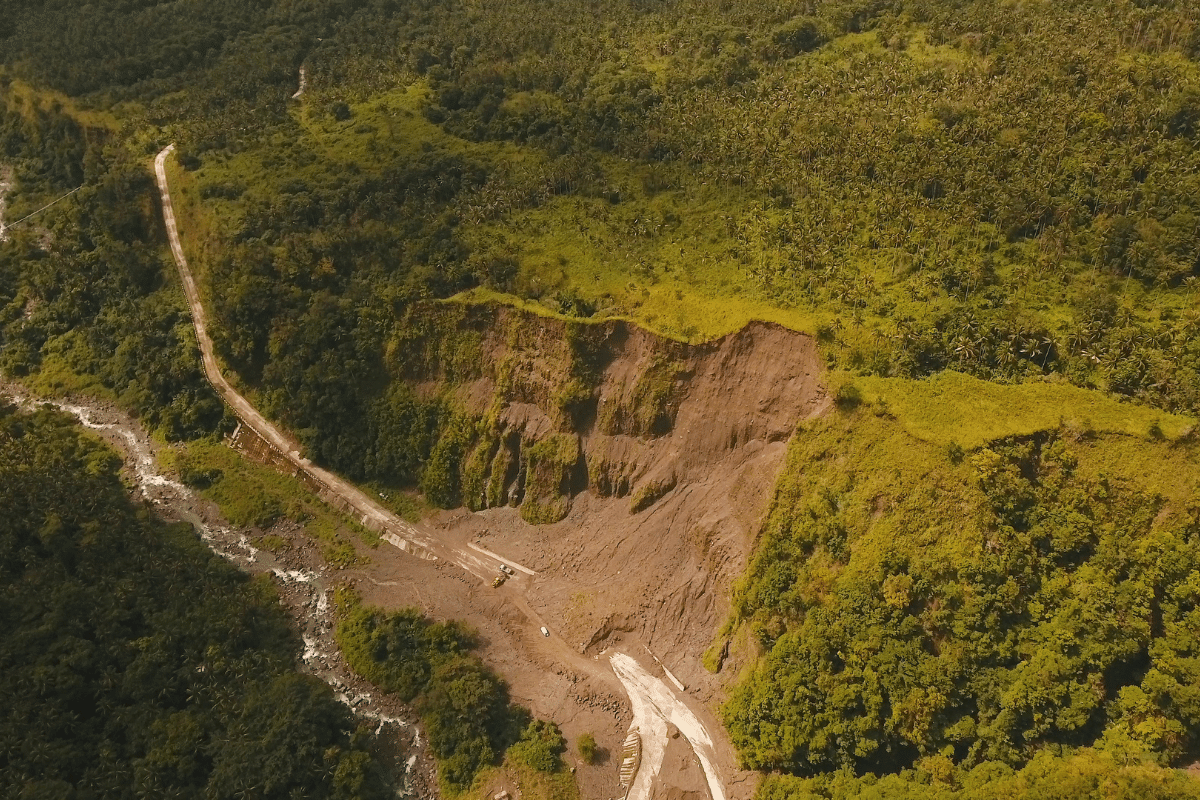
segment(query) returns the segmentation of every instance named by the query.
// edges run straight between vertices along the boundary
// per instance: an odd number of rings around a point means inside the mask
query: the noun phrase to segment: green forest
[[[0,370],[44,392],[82,391],[115,399],[169,441],[208,438],[233,426],[202,375],[186,305],[173,280],[148,162],[169,141],[180,146],[171,174],[184,242],[201,282],[220,356],[253,401],[296,434],[311,458],[355,480],[419,490],[435,506],[486,504],[490,428],[455,408],[452,388],[481,374],[476,342],[446,324],[485,303],[517,306],[561,323],[563,385],[549,402],[560,434],[577,433],[598,379],[590,326],[622,318],[676,341],[705,342],[759,318],[814,335],[837,382],[837,409],[799,429],[720,642],[735,642],[750,666],[730,681],[723,717],[745,766],[769,773],[759,797],[1197,797],[1197,782],[1178,769],[1200,759],[1199,497],[1192,423],[1200,408],[1200,11],[1187,0],[1069,0],[1047,3],[976,0],[646,0],[468,3],[461,0],[316,0],[268,2],[0,0],[0,162],[15,170],[7,222],[81,186],[76,194],[17,228],[0,248]],[[348,598],[342,640],[363,673],[461,729],[438,747],[447,786],[460,788],[511,745],[537,763],[558,764],[558,734],[520,716],[458,628],[358,607]],[[529,449],[527,521],[559,518],[569,435]],[[999,415],[1017,395],[1039,401],[1038,413],[1003,431],[972,404],[984,396]],[[467,719],[447,682],[473,692],[490,713]],[[340,727],[339,741],[371,775],[366,747]],[[1110,417],[1135,418],[1137,430],[1107,424],[1094,410],[1102,399]],[[418,648],[394,665],[382,657],[401,640]],[[4,774],[35,774],[8,755]],[[663,393],[647,385],[646,421]],[[433,397],[413,387],[432,379],[445,390]]]
[[[118,474],[121,458],[55,412],[22,413],[7,405],[0,406],[0,599],[0,780],[5,797],[35,798],[220,797],[274,798],[295,797],[358,799],[395,797],[395,790],[372,747],[372,732],[357,729],[349,711],[321,680],[297,672],[300,642],[267,579],[251,579],[210,552],[188,524],[166,525],[132,502]]]
[[[766,654],[725,706],[725,722],[749,765],[810,777],[843,769],[880,774],[915,768],[948,780],[958,771],[1018,768],[1039,754],[1095,746],[1127,763],[1165,764],[1194,762],[1199,728],[1200,536],[1193,434],[1174,440],[1117,436],[1072,427],[996,441],[973,452],[913,440],[888,412],[863,405],[816,423],[790,449],[790,468],[782,479],[755,559],[735,594],[736,615]]]

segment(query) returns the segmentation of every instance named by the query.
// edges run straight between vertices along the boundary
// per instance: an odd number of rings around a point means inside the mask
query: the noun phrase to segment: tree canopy
[[[54,412],[20,413],[5,405],[0,410],[0,615],[0,784],[19,797],[120,798],[143,795],[207,798],[227,797],[364,799],[393,796],[386,777],[370,750],[371,734],[357,731],[349,711],[319,679],[297,673],[298,640],[268,582],[250,578],[210,553],[188,524],[166,525],[131,503],[117,473],[121,459]]]

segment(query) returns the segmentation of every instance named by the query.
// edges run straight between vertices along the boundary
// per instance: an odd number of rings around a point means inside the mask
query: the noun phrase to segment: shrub
[[[518,761],[536,770],[548,773],[557,771],[561,765],[560,755],[566,748],[565,740],[556,724],[548,721],[533,720],[524,730],[519,741],[510,748],[509,755]]]
[[[674,488],[677,482],[676,478],[673,474],[669,477],[647,482],[637,489],[632,496],[630,504],[630,511],[635,514],[651,506]]]
[[[857,407],[862,401],[861,390],[853,383],[848,381],[838,386],[834,394],[835,403],[840,408],[844,410],[849,410]]]
[[[783,58],[790,58],[805,52],[815,50],[827,42],[828,38],[817,21],[809,17],[798,17],[786,23],[776,30],[772,36],[772,41],[779,56]]]
[[[598,748],[593,734],[589,732],[585,732],[580,737],[577,743],[578,752],[582,760],[588,764],[594,764],[598,756]]]
[[[562,751],[562,737],[551,723],[530,723],[528,711],[509,703],[507,685],[468,650],[473,646],[470,634],[456,623],[434,623],[412,608],[389,613],[362,605],[359,596],[350,590],[340,589],[335,596],[340,616],[335,639],[353,670],[382,688],[416,704],[432,749],[438,759],[441,778],[452,795],[469,786],[478,770],[497,761],[515,740],[525,743],[524,749],[517,751],[524,762],[539,770]]]

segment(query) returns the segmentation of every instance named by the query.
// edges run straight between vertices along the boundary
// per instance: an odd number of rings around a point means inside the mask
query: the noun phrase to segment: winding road
[[[460,546],[423,532],[395,515],[356,487],[301,456],[298,445],[267,420],[225,379],[217,362],[201,297],[181,244],[166,175],[166,160],[176,147],[172,143],[157,154],[154,165],[169,242],[190,309],[207,379],[242,422],[283,454],[298,470],[303,470],[356,511],[365,526],[381,531],[383,539],[409,553],[411,543],[436,557],[449,561],[488,583],[505,563],[519,571],[504,588],[506,598],[522,611],[535,630],[545,624],[527,602],[525,594],[537,573],[475,545]],[[642,766],[627,796],[631,800],[650,800],[665,752],[668,724],[674,724],[691,745],[703,769],[712,800],[726,800],[725,787],[717,766],[715,738],[688,704],[696,702],[644,669],[634,658],[622,653],[612,653],[607,664],[581,655],[557,635],[546,638],[537,635],[531,639],[561,662],[621,689],[629,696],[634,715],[633,726],[641,731],[644,743]]]
[[[435,556],[448,560],[481,579],[489,580],[499,572],[500,565],[507,562],[485,551],[474,552],[465,548],[456,547],[420,531],[382,506],[356,487],[303,457],[296,442],[285,435],[268,420],[226,380],[217,362],[206,315],[195,280],[182,249],[167,180],[165,162],[175,145],[170,145],[157,155],[154,166],[162,203],[164,222],[172,251],[191,313],[201,354],[205,376],[243,424],[251,429],[280,452],[298,469],[308,473],[327,489],[347,502],[365,526],[378,531],[391,543],[407,551],[406,543],[414,543]],[[523,573],[532,574],[532,570],[522,567]]]

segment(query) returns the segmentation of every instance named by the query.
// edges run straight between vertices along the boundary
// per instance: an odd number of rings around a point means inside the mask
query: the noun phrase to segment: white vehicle
[[[548,638],[550,635],[550,633],[547,627],[543,626],[540,629],[540,630],[543,636]]]
[[[506,564],[500,564],[500,570],[510,576],[514,575],[514,570]]]

